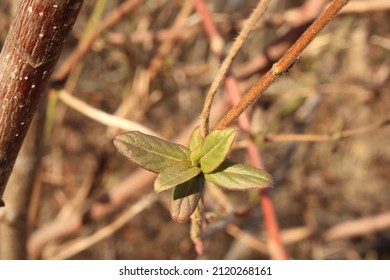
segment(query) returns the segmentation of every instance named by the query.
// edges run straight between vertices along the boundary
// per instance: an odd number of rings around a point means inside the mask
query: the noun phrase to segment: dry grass
[[[262,142],[265,134],[336,134],[343,130],[361,127],[389,118],[390,88],[389,70],[390,10],[341,15],[332,22],[309,47],[290,71],[281,77],[249,111],[255,138],[262,152],[266,167],[275,177],[277,184],[271,193],[282,231],[299,227],[315,228],[315,234],[286,245],[290,259],[390,259],[390,230],[386,229],[361,236],[332,240],[322,239],[321,232],[343,222],[376,215],[390,210],[390,172],[389,125],[341,140],[323,142]],[[140,6],[97,40],[80,65],[71,72],[65,88],[90,105],[105,112],[140,123],[167,138],[173,138],[185,129],[201,112],[205,95],[218,69],[218,62],[213,57],[201,26],[199,17],[193,10],[179,29],[171,29],[181,8],[179,1],[154,1]],[[61,214],[64,218],[85,207],[91,200],[112,189],[135,168],[115,151],[111,141],[114,131],[61,103],[53,89],[49,95],[48,119],[45,152],[40,174],[36,184],[36,195],[30,215],[32,230],[40,228]],[[190,259],[197,258],[188,234],[189,224],[177,224],[172,221],[166,208],[166,201],[163,196],[109,237],[72,257],[78,259]],[[291,1],[275,1],[267,12],[266,22],[259,25],[241,51],[233,65],[233,72],[239,75],[239,71],[274,41],[282,37],[290,25],[276,18],[290,8]],[[242,21],[246,19],[254,5],[254,1],[208,1],[214,12],[214,18],[226,42],[233,42]],[[217,230],[207,237],[205,259],[234,258],[269,258],[266,254],[251,248],[222,230]],[[235,208],[253,207],[252,211],[234,221],[239,228],[263,240],[263,229],[258,205],[252,203],[251,196],[245,193],[226,193]],[[85,6],[61,59],[60,66],[74,48],[83,31],[95,1],[86,1]],[[107,217],[84,227],[68,238],[82,239],[113,221],[123,207]],[[54,257],[65,240],[61,239],[45,245],[42,258]],[[0,4],[0,39],[4,39],[7,10],[5,4]],[[240,87],[243,91],[251,86],[261,73],[240,80]],[[149,64],[154,58],[162,62],[154,77],[148,77]],[[223,214],[219,206],[205,200],[207,206],[215,212],[217,222]],[[159,47],[171,39],[169,51],[156,58]],[[108,1],[106,14],[122,1]],[[233,155],[243,158],[241,145]],[[123,206],[128,207],[141,198],[134,198]],[[82,189],[85,195],[75,199]],[[151,185],[144,193],[153,190]]]

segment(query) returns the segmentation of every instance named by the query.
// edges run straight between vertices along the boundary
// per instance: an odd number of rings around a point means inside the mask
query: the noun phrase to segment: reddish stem
[[[270,254],[272,259],[287,259],[287,255],[281,242],[278,224],[273,205],[271,200],[266,190],[262,190],[260,193],[260,201],[264,216],[265,227],[266,227],[268,233]],[[203,25],[210,41],[212,42],[214,38],[221,38],[213,22],[210,14],[203,0],[194,0],[198,13],[201,14]],[[232,75],[228,75],[225,80],[225,88],[233,104],[235,104],[239,101],[241,97],[239,92],[238,83],[236,79]],[[260,155],[256,145],[250,141],[248,136],[249,144],[247,150],[252,165],[259,168],[264,168]],[[246,131],[250,131],[250,123],[248,115],[244,112],[238,118],[239,124],[242,129]],[[218,58],[222,59],[222,52],[214,52],[214,53]],[[221,129],[226,127],[220,127]]]
[[[284,260],[289,258],[288,257],[281,240],[279,227],[277,218],[275,214],[273,203],[268,193],[268,187],[259,191],[259,201],[263,212],[265,228],[268,234],[268,246],[270,255],[272,259]],[[261,169],[265,169],[259,150],[255,143],[247,136],[248,145],[247,150],[248,156],[251,164],[256,167]],[[238,83],[236,79],[230,75],[225,79],[225,87],[233,105],[238,103],[241,97],[239,92]],[[251,129],[249,118],[247,113],[245,111],[238,119],[239,126],[245,131],[250,131]]]

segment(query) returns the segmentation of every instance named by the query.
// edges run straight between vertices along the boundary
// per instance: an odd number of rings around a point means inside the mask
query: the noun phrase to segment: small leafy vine
[[[214,130],[204,138],[200,134],[199,127],[196,127],[190,136],[188,147],[166,141],[157,137],[134,131],[122,133],[115,137],[114,144],[119,151],[126,157],[136,164],[148,170],[158,174],[154,184],[154,191],[159,192],[173,189],[171,198],[170,213],[173,220],[179,222],[184,222],[193,214],[201,198],[206,180],[223,188],[233,190],[242,190],[262,188],[273,184],[272,176],[265,171],[245,164],[235,163],[227,158],[237,132],[235,128],[228,128],[221,130]]]
[[[263,13],[268,1],[260,2],[248,21],[248,28],[244,28],[232,50],[229,54],[208,93],[202,113],[201,127],[196,127],[192,133],[187,147],[136,131],[125,132],[116,136],[114,140],[114,145],[123,155],[136,164],[148,170],[158,174],[154,184],[155,191],[160,192],[173,189],[171,199],[170,211],[172,219],[177,222],[183,222],[192,217],[193,221],[191,236],[196,246],[202,246],[199,240],[201,228],[201,200],[206,180],[225,189],[234,190],[260,189],[274,185],[272,176],[265,171],[245,164],[236,163],[227,158],[237,132],[236,128],[230,127],[238,118],[279,76],[287,71],[294,63],[302,52],[314,38],[333,18],[338,12],[350,0],[334,0],[328,7],[312,24],[305,32],[268,72],[261,78],[223,118],[213,131],[209,133],[208,120],[212,101],[234,57],[244,42],[254,24]]]

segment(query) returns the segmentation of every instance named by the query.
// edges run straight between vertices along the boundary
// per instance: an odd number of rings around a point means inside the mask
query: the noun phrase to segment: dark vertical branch
[[[40,99],[48,82],[63,46],[64,40],[72,28],[84,0],[71,0],[63,1],[49,0],[45,1],[35,0],[26,0],[21,2],[0,55],[0,199],[2,198],[6,185],[22,143]]]
[[[2,218],[0,225],[0,259],[27,259],[27,240],[29,235],[29,231],[27,219],[32,190],[36,179],[36,175],[38,171],[42,153],[43,143],[41,139],[43,134],[46,109],[46,103],[42,100],[36,113],[32,121],[24,142],[15,163],[14,168],[7,185],[11,187],[5,189],[4,195],[4,199],[7,203],[7,207],[0,209],[0,214]]]

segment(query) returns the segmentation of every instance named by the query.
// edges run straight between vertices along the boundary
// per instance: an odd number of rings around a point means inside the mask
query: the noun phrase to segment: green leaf
[[[237,131],[235,128],[228,128],[223,130],[216,130],[207,135],[203,142],[194,150],[190,153],[190,158],[193,163],[200,162],[201,169],[205,173],[209,173],[213,171],[220,166],[226,157],[230,149],[236,135]]]
[[[154,188],[156,192],[160,192],[176,186],[185,182],[191,179],[196,176],[201,172],[200,168],[192,166],[191,161],[182,161],[169,167],[163,170],[158,176],[154,184]]]
[[[195,127],[189,139],[188,148],[192,151],[201,144],[203,140],[200,131],[200,127],[198,126],[196,127]]]
[[[198,204],[203,192],[204,186],[204,178],[202,173],[186,182],[179,185],[175,187],[172,193],[170,209],[170,213],[173,220],[180,223],[185,222],[192,214],[195,210]]]
[[[210,182],[215,184],[223,188],[234,190],[261,189],[265,187],[272,186],[274,182],[271,175],[265,171],[248,165],[242,164],[236,164],[232,162],[225,161],[219,168],[212,173],[205,174],[205,179]]]
[[[181,145],[169,142],[154,136],[144,134],[138,131],[131,131],[120,134],[115,137],[113,142],[116,147],[123,155],[136,164],[152,172],[158,173],[170,166],[181,161],[189,159],[189,149]]]

